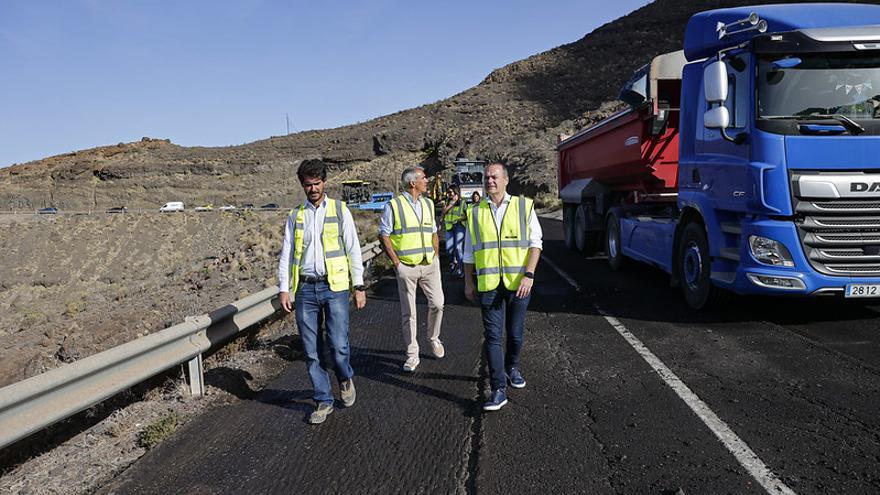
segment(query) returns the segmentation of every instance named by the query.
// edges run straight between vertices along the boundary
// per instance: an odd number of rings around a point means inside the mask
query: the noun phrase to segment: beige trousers
[[[420,286],[428,301],[427,329],[429,340],[433,342],[440,342],[439,338],[444,304],[444,295],[442,289],[439,257],[435,256],[432,265],[422,265],[408,266],[402,263],[397,266],[397,281],[402,317],[402,330],[407,357],[419,357],[419,346],[417,340],[417,318],[416,295],[416,288]]]

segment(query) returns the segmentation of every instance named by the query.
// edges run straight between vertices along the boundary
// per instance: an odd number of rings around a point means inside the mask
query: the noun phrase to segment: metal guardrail
[[[202,354],[226,342],[243,330],[271,316],[280,310],[277,287],[270,287],[207,314],[186,318],[184,322],[35,376],[12,384],[0,389],[0,449],[5,447],[56,422],[79,412],[172,367],[188,362],[190,389],[194,395],[201,396],[204,392]],[[362,247],[363,263],[367,263],[382,251],[377,240]]]

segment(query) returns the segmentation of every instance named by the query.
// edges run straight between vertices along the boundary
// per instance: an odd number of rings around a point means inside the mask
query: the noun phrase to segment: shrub
[[[179,420],[177,413],[171,412],[146,427],[140,434],[138,440],[138,444],[142,447],[149,450],[157,445],[170,436],[177,428]]]

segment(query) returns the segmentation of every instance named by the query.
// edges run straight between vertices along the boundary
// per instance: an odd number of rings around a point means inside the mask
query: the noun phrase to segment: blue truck
[[[661,55],[637,72],[620,93],[629,108],[558,143],[559,186],[566,242],[573,250],[592,251],[604,248],[612,269],[619,269],[628,258],[651,264],[671,274],[672,285],[680,287],[687,303],[697,309],[720,302],[726,292],[767,295],[834,296],[849,298],[880,297],[880,6],[860,4],[788,4],[721,9],[698,13],[687,22],[683,51]]]

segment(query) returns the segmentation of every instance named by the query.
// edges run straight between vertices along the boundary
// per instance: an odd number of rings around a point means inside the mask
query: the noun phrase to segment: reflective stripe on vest
[[[425,259],[429,265],[433,262],[434,252],[432,239],[434,230],[434,207],[432,201],[422,196],[419,199],[422,211],[422,218],[420,222],[412,205],[402,193],[391,201],[392,212],[394,217],[392,231],[389,236],[392,246],[400,261],[408,265],[421,264]]]
[[[446,231],[451,231],[455,224],[463,220],[464,214],[465,204],[463,200],[459,200],[459,204],[447,212],[444,218],[445,227]]]
[[[500,232],[496,225],[493,213],[487,199],[472,207],[468,218],[475,261],[478,286],[478,291],[483,292],[494,290],[502,283],[509,290],[513,291],[517,290],[525,272],[529,248],[529,233],[528,219],[534,206],[532,200],[524,197],[512,196],[508,204],[501,222]]]
[[[338,292],[350,289],[349,260],[344,248],[343,236],[342,217],[340,212],[345,210],[346,206],[344,202],[327,198],[326,210],[321,235],[321,239],[324,250],[324,259],[328,282],[331,290]],[[305,250],[304,241],[305,202],[298,209],[290,211],[290,217],[295,214],[294,225],[294,242],[293,257],[291,261],[291,300],[294,299],[299,283],[300,267],[303,254]],[[317,242],[313,238],[311,242]]]

